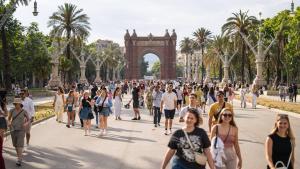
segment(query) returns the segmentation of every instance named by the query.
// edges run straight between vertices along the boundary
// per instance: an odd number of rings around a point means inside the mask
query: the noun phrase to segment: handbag
[[[196,163],[200,164],[201,165],[205,165],[207,161],[207,158],[205,154],[203,153],[202,153],[195,151],[195,150],[185,130],[183,130],[184,133],[186,138],[187,138],[188,143],[190,146],[194,154]]]
[[[293,151],[293,146],[291,142],[291,145],[292,151],[291,151],[287,165],[286,167],[285,164],[281,161],[277,161],[275,165],[275,168],[278,169],[288,169],[288,168],[290,164]],[[280,165],[283,167],[276,167]]]
[[[105,101],[107,97],[106,96],[102,103],[100,107],[99,105],[97,109],[99,109],[96,111],[101,112],[102,111],[104,104]]]

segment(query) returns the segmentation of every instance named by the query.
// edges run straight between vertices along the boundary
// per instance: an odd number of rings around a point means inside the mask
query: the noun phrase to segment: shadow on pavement
[[[131,137],[125,136],[110,134],[105,135],[107,136],[100,136],[93,134],[94,135],[90,135],[90,137],[93,137],[101,139],[115,141],[120,142],[135,143],[134,141],[141,141],[154,142],[158,142],[154,140],[141,138],[135,137],[129,136]]]
[[[53,150],[36,146],[37,147],[31,147],[28,151],[24,156],[23,164],[21,168],[24,169],[44,169],[42,168],[49,169],[47,168],[56,169],[83,169],[81,168],[88,169],[139,169],[135,166],[130,166],[126,164],[122,164],[124,163],[118,159],[101,153],[97,153],[83,149],[79,148],[73,149],[72,150],[65,148],[55,147],[62,151],[57,152]],[[16,167],[14,159],[5,159],[6,168],[10,169],[19,168],[21,167]],[[10,149],[8,153],[12,155],[12,156],[16,156],[14,150]],[[7,149],[9,148],[4,148]]]

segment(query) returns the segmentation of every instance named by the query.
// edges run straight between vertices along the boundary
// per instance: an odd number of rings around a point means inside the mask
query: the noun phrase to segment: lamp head
[[[34,11],[32,12],[34,16],[37,16],[39,12],[37,10],[37,2],[35,0],[34,5]]]

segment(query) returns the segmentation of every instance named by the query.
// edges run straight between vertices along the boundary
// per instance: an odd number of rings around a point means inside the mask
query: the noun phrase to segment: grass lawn
[[[297,104],[289,102],[276,101],[271,99],[265,98],[260,98],[260,96],[257,100],[257,104],[267,107],[272,108],[278,109],[286,111],[293,112],[300,114],[300,104]],[[247,95],[247,102],[251,102],[252,101],[252,97]],[[235,98],[240,99],[240,96],[238,95],[237,94]]]
[[[54,115],[54,111],[53,109],[52,102],[48,102],[50,103],[46,103],[35,106],[35,108],[36,112],[34,121],[38,121],[49,117],[53,115]]]

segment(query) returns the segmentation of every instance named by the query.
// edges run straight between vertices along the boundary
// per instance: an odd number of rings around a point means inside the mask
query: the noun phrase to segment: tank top
[[[63,105],[63,98],[61,97],[65,97],[61,94],[61,95],[56,94],[56,103],[54,104],[59,105]]]
[[[269,135],[273,142],[272,151],[272,160],[274,165],[275,165],[277,161],[281,161],[286,165],[287,165],[290,155],[290,154],[292,150],[291,142],[289,137],[281,137],[276,133]],[[289,169],[293,169],[292,164],[291,166],[291,162],[288,168]],[[268,169],[270,168],[268,167],[267,167]]]

